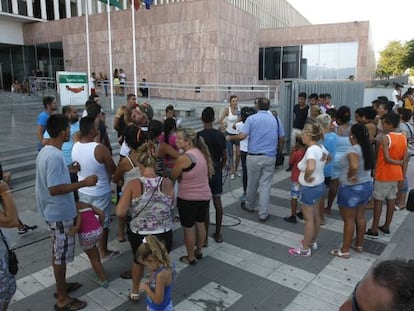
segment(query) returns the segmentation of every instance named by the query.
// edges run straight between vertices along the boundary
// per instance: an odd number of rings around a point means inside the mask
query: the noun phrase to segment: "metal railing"
[[[172,102],[176,102],[185,100],[198,101],[222,101],[231,95],[236,94],[242,99],[252,99],[263,96],[270,97],[272,87],[264,85],[214,85],[192,84],[164,83],[147,82],[143,83],[139,83],[136,90],[134,90],[134,83],[128,81],[123,84],[114,86],[113,91],[114,96],[125,96],[129,93],[137,94],[140,97],[146,97],[150,99],[154,97],[159,98],[169,98]],[[107,96],[111,96],[110,81],[108,80],[101,80],[96,82],[98,92]]]

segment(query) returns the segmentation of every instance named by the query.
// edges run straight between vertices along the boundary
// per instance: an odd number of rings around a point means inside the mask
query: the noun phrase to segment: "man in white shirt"
[[[392,100],[394,103],[394,109],[396,109],[400,107],[403,107],[402,94],[402,85],[398,83],[395,83],[394,89],[392,93]]]

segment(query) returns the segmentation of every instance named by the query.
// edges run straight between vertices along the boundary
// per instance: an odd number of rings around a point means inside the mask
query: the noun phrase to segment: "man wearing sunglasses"
[[[370,274],[356,285],[352,296],[340,307],[339,311],[405,311],[414,310],[414,263],[400,260],[388,260],[380,263],[370,272]]]

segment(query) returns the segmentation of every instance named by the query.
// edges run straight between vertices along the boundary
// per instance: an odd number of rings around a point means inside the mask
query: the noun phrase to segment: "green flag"
[[[122,3],[118,0],[109,0],[109,5],[112,6],[116,7],[120,9],[123,9],[123,7]],[[106,4],[107,4],[107,0],[98,0],[100,1]]]

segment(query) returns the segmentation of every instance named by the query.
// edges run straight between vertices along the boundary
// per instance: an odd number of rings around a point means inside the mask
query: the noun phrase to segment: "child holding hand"
[[[172,289],[172,284],[174,276],[173,270],[171,266],[170,259],[164,244],[152,235],[149,235],[144,238],[143,242],[139,247],[137,251],[137,256],[142,264],[144,264],[151,272],[148,282],[140,282],[139,290],[146,293],[147,309],[149,311],[172,311],[173,309],[171,293]]]
[[[75,224],[68,234],[73,236],[78,233],[79,244],[88,256],[93,269],[96,274],[96,282],[101,286],[105,288],[108,287],[108,284],[97,246],[97,244],[102,235],[103,231],[102,226],[104,222],[104,215],[103,211],[89,204],[82,202],[77,202],[76,205],[78,212]]]

